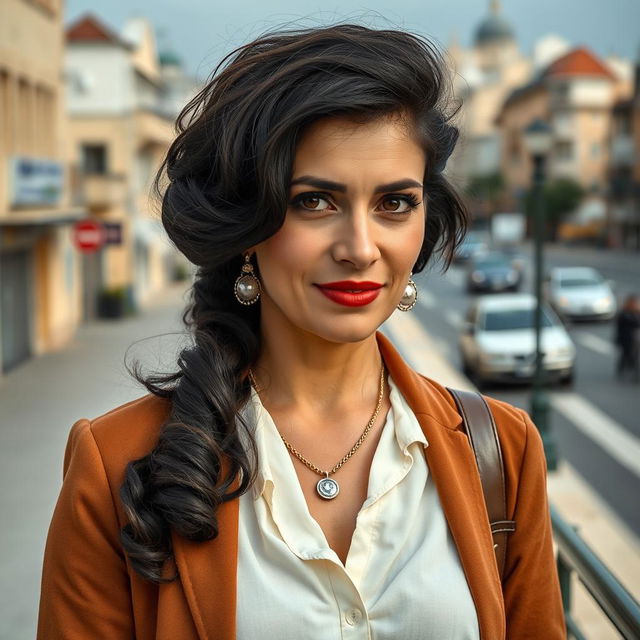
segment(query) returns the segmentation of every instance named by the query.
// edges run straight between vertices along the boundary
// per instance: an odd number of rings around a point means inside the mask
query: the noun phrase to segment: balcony
[[[107,209],[121,205],[125,202],[127,189],[127,185],[124,175],[108,174],[87,174],[82,177],[80,185],[80,200],[82,204],[92,210],[98,210]]]

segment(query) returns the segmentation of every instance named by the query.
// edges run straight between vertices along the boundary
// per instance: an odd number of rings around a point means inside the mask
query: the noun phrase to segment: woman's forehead
[[[292,181],[304,175],[312,175],[337,182],[347,182],[346,177],[366,175],[377,184],[403,178],[422,180],[426,161],[424,151],[404,121],[387,118],[364,123],[356,122],[352,119],[335,117],[317,121],[308,128],[297,145],[292,176]]]

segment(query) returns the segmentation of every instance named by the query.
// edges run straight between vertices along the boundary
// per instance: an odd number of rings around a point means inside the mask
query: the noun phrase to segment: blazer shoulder
[[[129,461],[143,456],[150,452],[157,442],[162,427],[169,415],[171,404],[169,400],[157,397],[150,393],[137,399],[117,407],[102,415],[89,421],[89,426],[108,472],[112,468],[123,469]]]

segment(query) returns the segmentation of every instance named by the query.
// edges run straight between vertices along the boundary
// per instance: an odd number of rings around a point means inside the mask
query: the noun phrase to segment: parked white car
[[[548,281],[548,294],[550,303],[560,314],[568,318],[579,319],[610,319],[616,314],[617,306],[615,296],[612,290],[611,283],[603,278],[597,270],[589,267],[564,267],[551,269]]]
[[[535,333],[534,328],[536,300],[531,294],[516,294],[489,295],[478,298],[469,310],[459,340],[459,348],[464,370],[479,385],[487,381],[530,381],[535,373]],[[573,380],[576,349],[562,322],[550,307],[544,304],[541,341],[545,371],[554,379],[570,384]]]

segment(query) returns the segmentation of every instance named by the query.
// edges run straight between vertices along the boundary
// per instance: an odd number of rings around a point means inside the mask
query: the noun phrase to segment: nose
[[[333,256],[335,261],[349,263],[359,270],[365,269],[380,258],[381,254],[378,245],[375,222],[371,218],[368,212],[364,207],[360,210],[353,210],[351,214],[344,217],[338,229],[337,236],[333,246]]]

